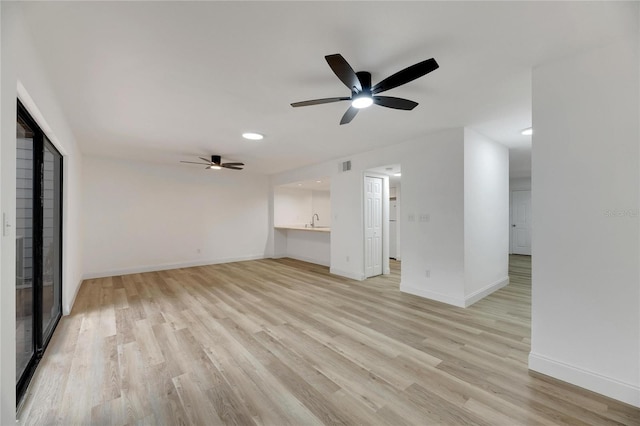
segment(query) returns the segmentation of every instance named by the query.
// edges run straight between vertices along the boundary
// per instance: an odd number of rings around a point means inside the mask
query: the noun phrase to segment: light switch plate
[[[2,235],[4,236],[8,236],[9,234],[9,229],[11,225],[8,222],[6,213],[3,212],[2,217]]]

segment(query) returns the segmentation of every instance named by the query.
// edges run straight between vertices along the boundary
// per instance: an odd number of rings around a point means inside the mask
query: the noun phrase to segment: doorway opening
[[[400,233],[401,177],[401,164],[391,164],[370,169],[365,173],[364,190],[364,229],[365,277],[392,273],[401,274],[401,237]],[[371,183],[381,183],[379,208],[374,201],[376,188]],[[380,259],[381,267],[376,267],[375,263]],[[371,238],[381,236],[378,240]],[[379,180],[370,181],[368,178]]]

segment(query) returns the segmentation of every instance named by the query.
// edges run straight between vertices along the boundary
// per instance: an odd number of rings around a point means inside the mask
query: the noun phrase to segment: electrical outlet
[[[201,253],[201,249],[199,247],[197,250],[198,255],[199,254]]]
[[[428,214],[423,214],[425,213],[421,214],[420,213],[419,220],[421,222],[429,222],[430,220],[430,215]]]
[[[350,257],[348,256],[346,256],[346,262],[349,262],[350,261]]]
[[[408,217],[408,221],[411,222],[415,222],[415,215],[413,214],[409,214]]]
[[[431,270],[427,269],[425,274],[426,278],[430,278],[430,271]]]

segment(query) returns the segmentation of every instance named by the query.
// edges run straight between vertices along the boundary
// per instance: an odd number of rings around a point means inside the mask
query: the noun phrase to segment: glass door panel
[[[61,199],[61,169],[62,163],[61,156],[44,136],[44,149],[42,173],[42,212],[43,216],[42,229],[42,319],[43,343],[48,340],[61,313],[61,261],[61,217],[60,213]]]
[[[17,159],[16,199],[17,203],[16,214],[16,349],[16,377],[21,378],[34,354],[34,341],[33,332],[34,328],[33,313],[33,258],[32,254],[33,240],[33,158],[34,147],[33,131],[24,121],[19,118],[17,124]]]

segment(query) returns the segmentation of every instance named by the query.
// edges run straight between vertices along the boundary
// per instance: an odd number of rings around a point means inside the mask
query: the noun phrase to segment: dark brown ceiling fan
[[[364,71],[356,72],[340,54],[325,55],[326,61],[336,75],[351,91],[351,97],[338,97],[318,99],[292,103],[292,107],[308,106],[343,101],[351,101],[351,105],[341,119],[340,124],[347,124],[355,117],[359,109],[365,108],[373,104],[389,108],[404,110],[411,110],[417,106],[417,102],[401,98],[385,96],[377,96],[377,94],[405,84],[436,70],[439,66],[435,59],[431,58],[408,67],[386,78],[372,87],[371,82],[371,73]]]
[[[210,160],[203,157],[197,157],[204,161],[204,162],[179,161],[182,163],[197,164],[202,165],[206,165],[205,169],[216,170],[224,168],[235,170],[242,170],[244,165],[244,163],[238,162],[233,162],[221,163],[221,156],[217,155],[212,155]]]

